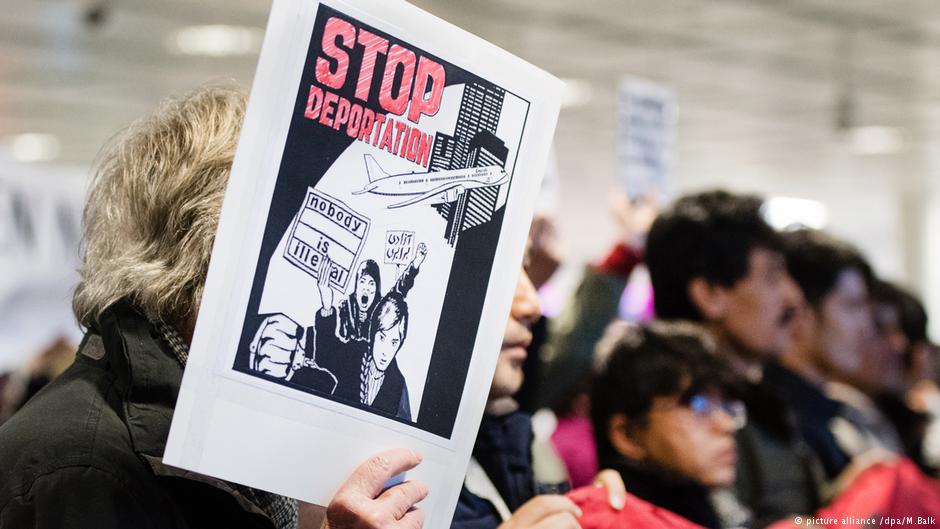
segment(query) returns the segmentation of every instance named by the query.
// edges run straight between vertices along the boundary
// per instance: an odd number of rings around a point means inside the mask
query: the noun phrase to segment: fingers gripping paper
[[[432,492],[423,503],[429,528],[449,525],[489,387],[558,110],[560,83],[546,73],[404,2],[371,0],[311,2],[275,0],[226,197],[197,326],[165,456],[168,464],[324,505],[348,475],[365,457],[391,447],[414,448],[425,461],[407,477],[425,480]]]

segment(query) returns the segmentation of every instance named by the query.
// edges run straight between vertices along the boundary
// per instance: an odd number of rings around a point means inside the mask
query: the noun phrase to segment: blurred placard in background
[[[675,141],[678,110],[675,93],[667,87],[642,79],[631,77],[622,77],[618,90],[617,139],[618,169],[623,189],[631,199],[646,195],[666,196],[668,176],[672,162],[673,146]]]
[[[22,165],[0,156],[0,373],[5,372],[63,336],[76,344],[82,335],[71,311],[71,296],[78,279],[77,272],[82,210],[86,180],[82,171]]]

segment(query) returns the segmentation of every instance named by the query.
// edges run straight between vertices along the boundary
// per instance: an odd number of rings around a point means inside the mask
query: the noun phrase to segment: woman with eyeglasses
[[[717,355],[710,339],[692,324],[655,322],[644,326],[629,326],[610,348],[593,383],[592,394],[592,416],[601,467],[619,471],[629,492],[645,501],[709,528],[747,527],[750,517],[731,492],[736,476],[737,451],[735,434],[746,422],[744,405],[736,398],[736,381],[732,372]]]

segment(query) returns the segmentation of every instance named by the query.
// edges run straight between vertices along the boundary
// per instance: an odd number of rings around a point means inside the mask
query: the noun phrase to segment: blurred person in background
[[[904,300],[911,299],[896,287],[877,279],[869,283],[864,277],[867,265],[854,248],[821,232],[803,230],[788,235],[788,264],[810,299],[820,299],[815,303],[807,302],[794,326],[794,349],[784,357],[783,363],[793,367],[792,377],[799,378],[797,370],[807,375],[802,385],[790,384],[788,392],[804,420],[815,421],[818,436],[828,435],[850,460],[842,472],[825,487],[830,497],[827,505],[814,514],[815,518],[834,520],[892,519],[911,525],[914,519],[932,527],[940,516],[940,487],[910,459],[884,450],[890,442],[897,443],[897,436],[885,415],[897,424],[915,427],[907,433],[919,439],[924,435],[926,417],[906,405],[901,395],[926,373],[915,374],[916,369],[904,368],[904,353],[910,335]],[[828,421],[820,421],[820,401],[806,398],[806,392],[820,393],[820,387],[837,400],[837,414]],[[775,525],[773,529],[798,528],[802,525],[789,520]],[[837,351],[849,358],[833,358],[832,353]],[[900,429],[905,448],[909,441]],[[917,319],[924,323],[926,317],[922,312]]]
[[[905,452],[927,473],[936,474],[940,460],[940,405],[940,393],[936,378],[936,358],[934,348],[927,336],[928,317],[923,305],[915,295],[898,285],[884,281],[877,281],[873,293],[875,323],[884,343],[889,350],[887,357],[894,364],[888,367],[889,373],[899,369],[901,374],[888,377],[874,398],[879,408],[894,425],[900,436]],[[877,368],[878,362],[872,362]]]
[[[737,456],[735,434],[746,422],[745,406],[736,398],[736,377],[715,351],[713,340],[692,324],[656,322],[639,327],[628,326],[611,346],[593,385],[591,406],[601,465],[619,471],[629,493],[708,528],[744,527],[750,523],[750,515],[728,490],[734,486]]]
[[[897,296],[896,304],[899,308],[901,329],[907,340],[908,347],[904,355],[905,363],[905,383],[908,394],[907,399],[918,399],[918,389],[923,389],[924,397],[931,398],[937,393],[940,382],[940,357],[937,346],[931,341],[928,335],[929,317],[921,300],[911,292],[894,284]]]
[[[525,268],[537,292],[550,280],[561,265],[564,253],[560,242],[555,215],[548,211],[541,211],[536,213],[530,226]],[[528,354],[523,364],[524,382],[515,397],[521,409],[531,414],[538,410],[538,399],[542,377],[542,364],[541,357],[548,334],[549,320],[543,313],[530,327],[533,337],[528,349]]]
[[[852,412],[852,417],[876,439],[877,445],[899,454],[906,453],[898,431],[894,424],[884,412],[882,402],[901,404],[907,383],[904,357],[909,345],[908,340],[900,325],[899,293],[893,286],[882,280],[873,277],[870,284],[869,303],[869,314],[872,337],[858,350],[859,366],[855,373],[835,375],[837,380],[828,385],[827,391],[830,396],[846,404]]]
[[[4,384],[0,385],[0,425],[7,420],[41,389],[61,373],[74,361],[76,349],[66,338],[59,338],[52,342],[46,349],[23,365],[20,369],[15,370],[9,374]]]
[[[134,123],[103,153],[91,183],[84,215],[84,252],[73,307],[79,322],[88,329],[73,364],[0,428],[0,528],[143,528],[242,527],[289,529],[321,526],[325,529],[359,529],[389,527],[416,529],[423,524],[423,512],[414,505],[428,494],[425,484],[409,481],[384,491],[388,479],[417,465],[421,458],[411,450],[390,450],[366,460],[341,487],[325,512],[291,499],[162,465],[162,456],[193,333],[222,202],[246,105],[245,94],[226,88],[207,88],[165,103],[151,116]]]
[[[547,341],[541,351],[542,377],[538,384],[540,404],[552,410],[557,418],[557,426],[551,438],[554,446],[564,462],[573,486],[578,487],[589,484],[599,467],[594,449],[594,433],[590,418],[590,381],[593,375],[595,347],[610,323],[618,317],[619,305],[625,288],[636,266],[642,262],[647,233],[658,211],[657,202],[652,198],[642,198],[631,202],[625,195],[614,198],[612,210],[618,226],[619,240],[599,264],[585,267],[582,280],[560,315],[551,321]]]
[[[563,484],[543,482],[535,473],[532,449],[533,435],[530,417],[520,410],[514,398],[524,379],[522,366],[532,339],[531,325],[541,317],[541,309],[535,288],[524,270],[519,276],[504,337],[486,407],[451,527],[458,529],[577,529],[581,511],[572,501],[556,493],[565,491]],[[608,490],[610,507],[617,509],[622,508],[625,494],[619,474],[608,470],[598,475],[594,481]]]
[[[525,268],[536,290],[540,292],[550,281],[561,266],[565,256],[565,252],[558,229],[558,207],[560,178],[557,158],[554,145],[551,150],[538,194],[535,212],[530,226]],[[521,410],[534,415],[538,410],[539,387],[542,377],[541,353],[547,336],[549,319],[544,313],[531,327],[533,339],[528,349],[528,355],[523,365],[524,379],[522,386],[515,396]]]
[[[869,293],[873,282],[872,269],[862,255],[850,245],[818,230],[802,229],[783,234],[788,270],[800,288],[801,309],[793,325],[793,342],[779,363],[771,363],[766,370],[766,381],[781,394],[787,395],[804,437],[822,464],[830,487],[826,495],[831,496],[871,461],[865,454],[876,447],[897,453],[901,443],[889,422],[875,410],[873,404],[851,384],[873,383],[866,373],[866,355],[882,345],[875,331]]]
[[[749,422],[738,434],[738,458],[736,496],[753,512],[755,528],[795,514],[813,512],[819,505],[819,476],[815,470],[818,463],[806,446],[784,397],[762,383],[764,367],[768,361],[781,355],[790,345],[792,324],[798,301],[798,290],[787,272],[779,236],[764,220],[761,214],[762,200],[754,195],[738,195],[719,190],[682,196],[653,222],[646,244],[646,261],[652,281],[657,318],[669,320],[678,319],[699,322],[718,343],[719,349],[737,375],[744,380],[742,399],[747,406]]]

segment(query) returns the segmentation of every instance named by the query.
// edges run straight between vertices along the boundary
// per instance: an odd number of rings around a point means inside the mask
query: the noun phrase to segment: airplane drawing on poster
[[[368,186],[354,194],[371,193],[381,195],[409,197],[408,199],[388,206],[388,208],[398,208],[433,199],[436,204],[456,202],[463,192],[470,189],[498,186],[508,181],[508,176],[505,170],[498,165],[432,172],[391,175],[382,170],[371,155],[365,155],[367,171],[370,180]]]
[[[296,101],[271,204],[233,370],[253,377],[257,384],[274,384],[410,425],[449,439],[464,387],[529,105],[528,101],[488,81],[327,6],[320,5]]]

